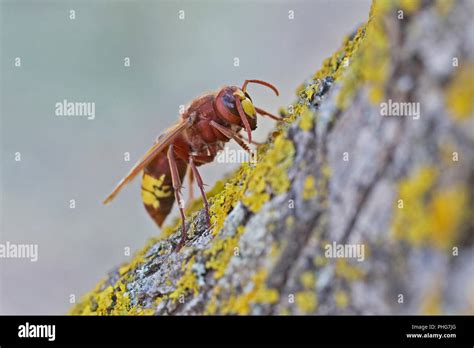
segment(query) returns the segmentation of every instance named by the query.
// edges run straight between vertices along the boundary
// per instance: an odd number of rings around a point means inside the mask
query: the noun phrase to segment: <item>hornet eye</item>
[[[224,93],[222,96],[222,101],[226,108],[228,108],[233,114],[238,115],[238,114],[235,103],[235,98],[232,94],[228,93]]]

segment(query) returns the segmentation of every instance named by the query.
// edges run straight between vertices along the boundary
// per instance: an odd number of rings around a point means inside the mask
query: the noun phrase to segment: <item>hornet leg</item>
[[[194,192],[193,188],[194,178],[194,174],[191,167],[188,167],[187,169],[187,173],[186,175],[188,179],[188,184],[189,188],[188,195],[188,207],[190,203],[191,204],[192,201],[194,201]]]
[[[252,155],[251,149],[248,146],[242,139],[239,134],[232,130],[221,125],[214,121],[210,121],[210,123],[209,123],[212,127],[216,129],[225,136],[230,139],[234,139],[240,146],[250,154]]]
[[[262,145],[263,143],[252,140],[253,141],[249,142],[250,144],[255,145]],[[243,140],[246,140],[248,143],[248,140],[244,138],[242,134],[238,133],[237,133],[239,138]]]
[[[209,206],[206,195],[204,189],[204,185],[201,177],[195,164],[192,156],[190,156],[189,160],[189,164],[193,174],[196,179],[197,184],[200,190],[202,198],[204,203],[206,215],[206,220],[209,228],[210,224],[209,207]]]
[[[176,251],[178,251],[183,247],[186,240],[186,234],[185,217],[181,193],[182,184],[178,172],[178,170],[173,150],[173,145],[170,145],[168,149],[167,156],[171,170],[172,182],[173,187],[176,201],[177,201],[182,221],[182,228],[181,239],[179,243],[176,248]]]

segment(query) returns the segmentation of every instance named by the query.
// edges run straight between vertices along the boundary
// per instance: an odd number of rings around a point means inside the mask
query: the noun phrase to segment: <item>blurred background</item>
[[[132,255],[149,238],[161,233],[144,210],[140,196],[140,180],[135,180],[107,207],[100,203],[162,131],[178,119],[179,106],[206,92],[215,90],[224,85],[241,85],[246,78],[264,79],[279,87],[281,94],[278,98],[265,88],[253,84],[249,89],[255,104],[274,113],[294,100],[294,89],[317,70],[324,59],[337,49],[346,35],[351,34],[368,16],[371,0],[252,1],[1,1],[1,128],[0,243],[38,244],[38,261],[0,258],[0,314],[62,314],[67,312],[72,294],[77,299],[96,284],[109,270],[131,257],[124,254],[124,248],[130,248]],[[66,99],[71,102],[95,102],[95,120],[84,117],[59,117],[55,115],[55,104]],[[237,165],[214,163],[200,168],[205,181],[210,186]],[[264,140],[273,122],[260,118],[255,140]],[[125,57],[130,57],[130,67],[123,66]],[[130,162],[124,161],[124,152],[130,152]],[[75,210],[68,207],[72,198],[76,203]],[[15,67],[16,57],[21,58],[21,66]],[[21,153],[21,161],[15,161],[16,152]],[[179,18],[180,10],[184,11],[184,19]],[[294,19],[289,19],[290,11],[294,11]],[[240,66],[233,66],[236,56]]]

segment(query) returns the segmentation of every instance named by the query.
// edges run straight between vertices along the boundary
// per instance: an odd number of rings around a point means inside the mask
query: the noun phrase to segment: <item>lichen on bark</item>
[[[173,250],[180,236],[180,220],[164,228],[161,237],[152,239],[130,262],[114,270],[76,305],[71,310],[71,314],[113,315],[132,314],[365,314],[474,313],[473,181],[474,175],[474,119],[473,115],[474,47],[469,36],[474,30],[472,1],[374,1],[369,18],[311,78],[297,89],[297,101],[287,110],[281,110],[287,121],[276,127],[265,144],[259,146],[257,163],[247,163],[221,181],[209,192],[211,227],[207,229],[201,203],[197,200],[188,211],[188,244],[178,253]],[[379,105],[389,100],[420,103],[420,117],[383,117]],[[333,243],[364,245],[364,260],[328,257],[324,248]]]

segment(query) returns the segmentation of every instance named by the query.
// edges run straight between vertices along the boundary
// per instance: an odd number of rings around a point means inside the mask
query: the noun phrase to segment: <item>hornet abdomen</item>
[[[172,182],[171,172],[168,159],[165,151],[157,156],[149,165],[144,168],[142,179],[142,186],[141,190],[142,200],[146,209],[149,214],[159,227],[161,227],[165,219],[170,212],[174,204],[175,198]],[[179,176],[182,181],[184,177],[187,169],[187,163],[180,158],[176,158],[176,160]]]

